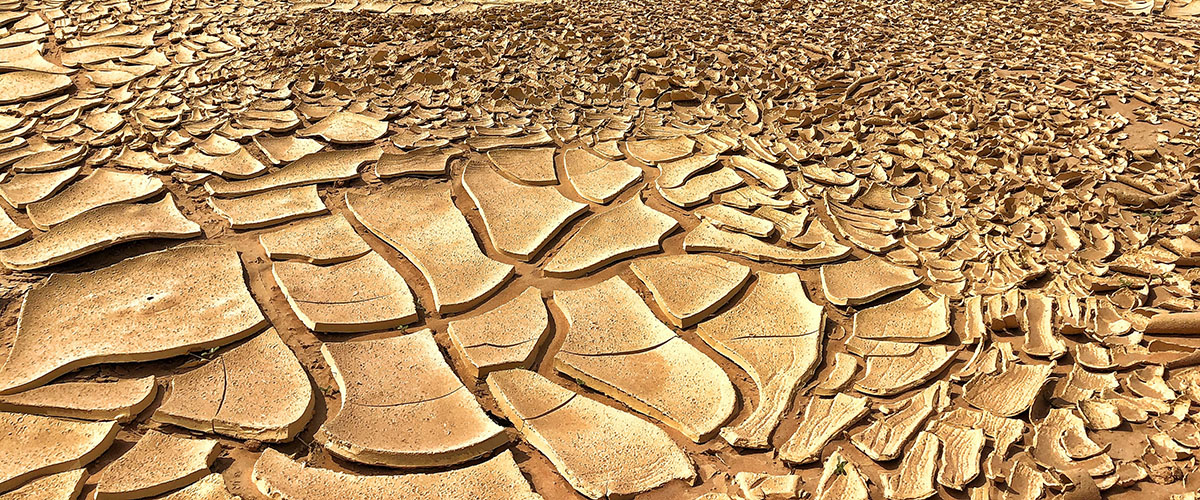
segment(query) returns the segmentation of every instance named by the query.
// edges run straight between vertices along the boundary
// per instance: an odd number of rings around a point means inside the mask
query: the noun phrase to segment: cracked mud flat
[[[1200,483],[1200,223],[1200,133],[1200,0],[761,1],[397,0],[0,0],[0,487],[0,498],[324,499],[328,498],[665,499],[1195,499]]]

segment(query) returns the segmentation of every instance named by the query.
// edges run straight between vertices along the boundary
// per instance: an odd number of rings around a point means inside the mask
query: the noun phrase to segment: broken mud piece
[[[898,470],[893,473],[884,473],[882,479],[884,487],[884,497],[890,500],[922,500],[933,496],[937,494],[934,481],[938,468],[938,457],[940,449],[940,440],[930,432],[922,431],[917,436],[915,442],[911,448],[905,455]]]
[[[939,418],[938,423],[969,429],[977,428],[983,430],[989,439],[993,441],[993,455],[1005,456],[1013,444],[1017,443],[1022,438],[1027,424],[1023,420],[996,416],[988,412],[966,408],[956,408],[942,414]]]
[[[630,268],[650,291],[659,307],[665,314],[669,322],[680,328],[687,328],[702,320],[722,306],[748,283],[751,271],[747,266],[712,255],[701,255],[685,254],[643,258],[630,263]]]
[[[0,209],[0,248],[14,244],[27,238],[32,234],[32,230],[17,225],[3,209]]]
[[[717,154],[699,154],[672,161],[659,163],[660,175],[656,180],[656,184],[660,190],[678,188],[698,173],[716,164],[718,160]]]
[[[801,419],[798,429],[778,450],[778,458],[793,466],[803,465],[818,460],[825,445],[837,437],[869,412],[868,399],[841,393],[831,398],[811,397],[805,409],[800,413]]]
[[[940,466],[937,477],[938,483],[948,488],[961,491],[980,474],[984,447],[987,441],[987,436],[982,429],[974,428],[970,429],[953,425],[939,423],[932,426],[931,432],[938,436],[942,443]]]
[[[745,500],[798,500],[807,497],[807,492],[801,488],[802,483],[799,476],[792,474],[775,475],[751,472],[737,472],[734,481]]]
[[[840,352],[834,352],[832,365],[825,377],[818,377],[821,381],[812,391],[814,395],[825,396],[832,396],[842,392],[848,388],[858,368],[857,358],[852,355]],[[827,363],[830,358],[826,357]]]
[[[527,261],[532,259],[556,235],[565,227],[568,222],[584,213],[588,205],[572,201],[564,196],[553,186],[527,186],[510,181],[488,165],[476,161],[469,161],[463,171],[461,180],[464,188],[479,209],[489,239],[495,249],[508,256]]]
[[[384,179],[409,175],[447,175],[450,160],[461,155],[463,151],[453,148],[423,147],[411,151],[397,154],[389,153],[383,153],[375,167],[375,173],[379,178]]]
[[[631,495],[650,490],[676,479],[690,481],[695,477],[695,469],[688,457],[664,431],[628,413],[605,405],[557,385],[537,373],[525,370],[509,370],[492,373],[487,378],[488,388],[501,410],[526,440],[547,457],[561,474],[577,491],[590,498]]]
[[[652,165],[682,159],[691,154],[695,148],[696,141],[686,136],[677,136],[679,137],[629,141],[625,143],[626,149],[633,158],[645,164]]]
[[[289,135],[279,137],[267,134],[259,134],[254,137],[254,142],[272,164],[277,165],[298,160],[307,155],[319,152],[324,149],[325,145],[318,141]]]
[[[851,261],[821,267],[821,282],[825,297],[831,303],[841,306],[856,306],[868,303],[887,295],[917,286],[923,280],[910,269],[894,265],[881,257],[871,256],[863,260]]]
[[[313,264],[322,265],[332,264],[360,257],[371,251],[370,247],[357,233],[343,215],[337,214],[303,220],[278,230],[260,235],[258,240],[268,257],[274,260],[299,260]]]
[[[553,140],[546,131],[543,129],[526,135],[510,136],[477,136],[469,138],[465,141],[467,146],[477,151],[484,152],[500,148],[529,147],[542,146],[553,143]]]
[[[87,475],[87,470],[80,468],[43,476],[28,482],[9,492],[0,494],[0,500],[77,500],[82,491]]]
[[[509,449],[479,464],[437,473],[363,476],[313,467],[295,461],[270,447],[263,452],[254,465],[251,477],[259,492],[271,498],[282,500],[322,500],[333,498],[352,500],[373,500],[383,498],[423,498],[489,500],[542,500],[541,496],[535,493],[517,466]]]
[[[259,175],[266,171],[267,166],[253,156],[243,147],[239,147],[234,153],[218,156],[213,156],[193,150],[184,153],[171,156],[171,161],[192,169],[215,174],[225,178],[234,179],[244,179]]]
[[[730,207],[722,205],[710,205],[697,210],[693,213],[702,220],[710,222],[719,229],[741,233],[760,238],[765,238],[771,235],[775,229],[774,223],[768,220],[749,215]]]
[[[312,388],[306,373],[296,357],[272,327],[249,341],[219,354],[216,358],[200,367],[172,378],[169,392],[164,402],[152,415],[152,420],[202,432],[210,432],[240,439],[251,439],[266,442],[289,442],[303,429],[311,417],[315,402]]]
[[[61,170],[41,173],[15,174],[8,178],[0,187],[0,196],[11,206],[18,209],[23,209],[28,205],[46,199],[58,192],[78,177],[82,167],[74,167]]]
[[[828,456],[824,463],[815,496],[815,500],[870,500],[869,492],[865,478],[859,471],[857,465],[843,457],[840,447]]]
[[[1118,407],[1111,402],[1101,399],[1090,399],[1077,402],[1077,407],[1085,422],[1087,428],[1094,430],[1111,430],[1119,427],[1124,420]]]
[[[646,206],[639,195],[585,221],[580,226],[553,255],[543,269],[543,275],[560,278],[572,278],[582,276],[619,260],[661,249],[661,241],[679,226],[678,221],[668,215]]]
[[[834,244],[822,243],[809,250],[799,250],[773,245],[749,235],[721,230],[708,221],[704,221],[686,234],[684,241],[684,250],[690,252],[700,252],[707,251],[725,253],[763,262],[797,265],[815,265],[839,260],[849,254],[850,248]]]
[[[61,263],[123,243],[148,239],[186,239],[202,236],[201,226],[183,216],[176,206],[173,197],[169,195],[157,202],[146,204],[120,204],[103,206],[86,212],[56,226],[32,240],[17,246],[0,251],[0,261],[6,268],[18,270],[35,270]]]
[[[130,379],[113,382],[69,382],[47,385],[19,393],[0,397],[0,411],[27,413],[49,416],[99,421],[104,420],[114,420],[122,423],[130,421],[150,405],[157,391],[154,376]]]
[[[911,355],[899,356],[868,356],[863,377],[854,384],[855,389],[865,394],[877,396],[888,396],[901,393],[924,383],[942,371],[954,360],[957,350],[948,349],[945,345],[919,345]]]
[[[413,322],[417,319],[416,305],[409,287],[401,275],[377,253],[369,252],[363,256],[349,261],[323,266],[300,262],[276,262],[272,264],[272,272],[292,310],[309,329],[318,332],[334,332],[345,333],[389,329]]]
[[[478,379],[494,371],[529,366],[535,351],[549,332],[549,318],[547,309],[537,288],[529,287],[517,297],[491,310],[470,318],[450,321],[447,331],[456,353],[471,376]]]
[[[320,137],[331,143],[340,144],[359,144],[372,142],[380,138],[387,132],[389,123],[356,113],[338,111],[327,116],[308,127],[297,131],[297,137]]]
[[[156,196],[165,190],[164,184],[158,179],[149,175],[125,172],[109,169],[97,169],[84,178],[70,185],[65,189],[52,197],[30,204],[26,207],[30,220],[37,229],[46,230],[94,208],[120,203],[130,203],[144,200]]]
[[[1030,292],[1026,297],[1026,305],[1021,316],[1021,326],[1025,333],[1025,342],[1022,351],[1030,355],[1054,360],[1066,353],[1067,347],[1061,338],[1054,332],[1053,323],[1053,314],[1054,298],[1044,295]]]
[[[729,162],[729,166],[735,169],[745,172],[761,182],[763,186],[775,192],[778,192],[789,186],[789,181],[784,171],[779,168],[758,160],[744,156],[731,156]]]
[[[964,386],[963,399],[970,405],[987,411],[1001,417],[1013,417],[1031,408],[1038,394],[1046,382],[1054,366],[1053,364],[1041,364],[1033,365],[1017,363],[1005,363],[1004,367],[995,372],[978,374]]]
[[[1172,312],[1170,313],[1160,313],[1151,317],[1145,329],[1144,333],[1158,335],[1193,335],[1200,334],[1200,312]]]
[[[554,302],[566,316],[568,327],[565,340],[555,358],[555,368],[580,382],[670,426],[697,442],[707,441],[731,417],[736,406],[736,394],[725,372],[712,360],[686,342],[658,320],[634,290],[617,275],[605,281],[582,289],[554,292]]]
[[[1050,409],[1048,416],[1035,426],[1031,455],[1036,462],[1043,467],[1060,470],[1084,469],[1093,477],[1104,476],[1115,472],[1115,465],[1106,452],[1107,448],[1092,441],[1087,435],[1084,421],[1067,408]]]
[[[206,476],[189,486],[178,491],[162,497],[158,500],[242,500],[242,497],[229,493],[222,475],[217,473],[213,473]]]
[[[914,289],[898,299],[862,310],[853,315],[853,335],[861,339],[907,342],[930,342],[938,340],[951,332],[949,301],[947,297],[942,296],[932,299],[922,291]]]
[[[267,322],[246,287],[241,260],[231,248],[218,245],[188,245],[131,258],[99,270],[77,274],[55,274],[45,281],[34,286],[25,296],[12,350],[0,373],[0,393],[9,394],[41,385],[64,373],[88,365],[115,362],[140,362],[167,358],[232,342],[262,329]]]
[[[228,199],[209,197],[207,201],[217,214],[229,221],[231,228],[237,230],[245,230],[266,227],[297,219],[324,213],[328,210],[318,193],[315,185],[275,190],[237,198]]]
[[[490,452],[507,441],[507,435],[483,411],[478,402],[445,362],[429,329],[386,339],[322,344],[322,354],[332,370],[342,396],[341,409],[322,425],[315,437],[331,452],[343,458],[365,464],[401,468],[441,467],[462,463]]]
[[[938,381],[920,392],[906,399],[882,406],[879,409],[883,414],[862,430],[851,435],[850,440],[861,451],[876,462],[890,461],[898,457],[907,441],[923,428],[926,420],[949,404],[949,384],[945,381]]]
[[[726,167],[722,167],[714,172],[697,174],[678,186],[668,187],[656,184],[656,188],[663,198],[674,205],[684,208],[690,208],[707,202],[716,194],[736,188],[746,183],[735,171]]]
[[[215,196],[242,196],[260,193],[275,189],[332,182],[356,177],[360,166],[366,163],[379,160],[383,150],[377,146],[368,146],[363,148],[317,152],[309,154],[275,171],[249,179],[229,181],[222,179],[212,179],[204,184],[205,190]]]
[[[81,468],[100,456],[113,442],[120,427],[113,421],[89,422],[51,417],[4,412],[0,412],[0,449],[4,449],[4,459],[0,463],[0,493],[12,490],[34,478]]]
[[[699,325],[696,333],[711,347],[734,362],[749,374],[758,389],[758,400],[753,412],[737,425],[722,429],[721,436],[733,446],[756,449],[770,449],[770,438],[799,387],[810,379],[820,361],[825,324],[823,308],[811,302],[804,291],[804,286],[796,273],[776,274],[762,272],[743,299],[727,311]]]
[[[0,104],[6,104],[19,103],[63,92],[73,86],[72,80],[68,75],[46,73],[35,71],[24,70],[3,73],[0,77]]]
[[[518,182],[534,186],[558,184],[557,174],[555,170],[554,155],[557,149],[553,147],[544,147],[542,148],[516,149],[496,149],[488,152],[487,156],[491,163],[502,173]]]
[[[209,474],[209,469],[221,451],[217,440],[188,439],[150,430],[127,452],[108,465],[96,475],[97,483],[93,496],[96,500],[111,500],[144,498],[162,494],[191,484]]]
[[[513,266],[494,261],[482,253],[468,223],[451,198],[449,182],[420,182],[411,184],[394,184],[369,195],[347,193],[346,202],[356,219],[375,235],[405,255],[421,272],[430,285],[437,312],[444,314],[468,309],[492,294],[513,275]]]
[[[568,182],[579,196],[592,203],[607,204],[628,188],[642,179],[643,174],[641,169],[622,160],[609,160],[582,149],[570,149],[563,153],[562,160]]]

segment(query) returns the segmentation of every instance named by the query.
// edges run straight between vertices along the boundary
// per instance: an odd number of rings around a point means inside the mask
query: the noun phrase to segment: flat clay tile
[[[660,170],[660,174],[656,180],[656,185],[661,189],[677,188],[698,173],[716,164],[719,157],[715,154],[697,154],[685,158],[656,164]]]
[[[934,484],[934,478],[938,468],[938,457],[940,449],[940,441],[933,433],[923,431],[918,434],[914,444],[905,455],[897,471],[883,474],[884,497],[889,500],[922,500],[936,495],[937,491]]]
[[[413,499],[448,500],[542,500],[541,496],[535,493],[517,466],[509,449],[479,464],[436,473],[362,476],[313,467],[297,462],[273,449],[266,449],[255,463],[251,479],[262,494],[278,500],[324,500],[334,498],[346,500]]]
[[[685,208],[693,207],[710,201],[713,195],[736,188],[746,183],[735,171],[726,167],[722,167],[714,172],[696,174],[677,186],[669,187],[656,183],[656,188],[663,198],[674,205]]]
[[[758,160],[744,156],[739,155],[730,157],[729,164],[732,168],[746,172],[761,182],[764,186],[773,191],[777,192],[789,186],[789,181],[784,171],[779,168]]]
[[[800,250],[771,244],[746,234],[720,230],[711,221],[704,221],[687,233],[684,240],[684,250],[690,252],[700,252],[707,251],[725,253],[743,257],[758,261],[797,265],[814,265],[835,261],[843,258],[849,254],[850,248],[834,243],[823,242],[808,250]]]
[[[76,500],[82,491],[87,475],[86,469],[79,468],[36,478],[9,492],[0,494],[0,499],[5,500]]]
[[[562,160],[567,181],[579,196],[593,203],[606,204],[613,200],[623,191],[639,181],[643,177],[642,169],[621,160],[609,160],[582,149],[570,149],[563,153]]]
[[[130,379],[113,382],[69,382],[47,385],[11,395],[0,396],[0,411],[8,411],[87,420],[115,420],[119,422],[129,422],[151,404],[157,391],[157,386],[153,375],[137,379]]]
[[[73,86],[71,78],[65,75],[45,73],[38,71],[23,70],[3,73],[0,77],[0,104],[19,103],[65,91]]]
[[[544,275],[565,278],[578,277],[598,269],[618,260],[658,250],[663,239],[678,227],[679,223],[674,218],[647,206],[638,195],[631,199],[585,221],[580,226],[555,253],[543,269]]]
[[[499,148],[528,147],[541,146],[553,143],[553,140],[545,130],[541,130],[536,132],[524,135],[512,136],[480,136],[472,137],[466,140],[466,144],[476,151],[488,151]]]
[[[253,141],[272,164],[278,165],[282,163],[295,161],[309,154],[320,152],[326,147],[320,142],[312,139],[295,137],[291,135],[281,136],[275,136],[267,134],[259,134],[254,137]]]
[[[726,374],[716,363],[686,342],[658,320],[634,290],[617,275],[605,281],[582,289],[554,292],[554,301],[567,318],[568,328],[565,340],[555,358],[555,368],[591,387],[677,429],[694,442],[702,442],[710,438],[732,415],[736,405],[736,395]]]
[[[228,179],[243,179],[258,176],[266,171],[267,166],[253,156],[245,147],[239,146],[234,152],[216,156],[193,150],[171,156],[171,160],[192,169],[215,174]]]
[[[5,450],[0,456],[0,492],[9,491],[37,477],[81,468],[98,457],[112,444],[119,429],[118,423],[112,421],[90,422],[34,415],[0,412],[0,449]]]
[[[309,329],[320,332],[355,332],[393,328],[414,321],[417,317],[414,299],[404,278],[377,253],[371,252],[350,261],[323,266],[300,262],[277,262],[272,265],[272,272],[293,311]]]
[[[83,213],[54,227],[30,241],[11,248],[0,250],[0,262],[9,269],[26,270],[40,269],[64,262],[123,243],[148,239],[186,239],[201,236],[202,232],[200,226],[185,217],[176,206],[172,196],[167,195],[160,201],[148,204],[126,203],[103,206]]]
[[[683,254],[643,258],[631,262],[630,268],[650,291],[659,307],[665,314],[669,322],[680,328],[686,328],[704,319],[723,305],[749,282],[751,270],[747,266],[712,255]]]
[[[443,175],[447,173],[450,160],[461,155],[463,151],[453,148],[444,148],[428,146],[397,154],[387,153],[382,155],[375,167],[376,176],[383,179],[407,175]]]
[[[503,254],[523,260],[530,260],[570,221],[583,213],[588,205],[571,201],[552,186],[527,186],[510,181],[480,159],[468,162],[462,173],[462,184],[469,195],[479,209],[488,237],[494,248]]]
[[[710,222],[719,229],[741,233],[760,238],[768,238],[775,230],[775,224],[769,220],[746,214],[736,209],[723,205],[710,205],[697,210],[693,213],[702,220]]]
[[[880,257],[872,256],[865,259],[840,263],[821,267],[822,285],[826,299],[831,303],[841,306],[855,306],[868,303],[886,295],[914,287],[921,282],[921,278],[909,268],[897,266]]]
[[[519,182],[530,185],[550,185],[558,183],[557,174],[555,170],[554,157],[556,147],[542,147],[540,148],[501,149],[492,150],[487,153],[487,157],[498,170],[507,176]]]
[[[357,233],[343,215],[337,214],[301,220],[279,229],[259,236],[259,242],[270,259],[277,260],[298,260],[320,265],[337,263],[359,257],[371,251],[370,247]]]
[[[921,391],[905,399],[884,405],[880,407],[880,415],[866,427],[850,436],[851,442],[862,452],[876,462],[890,461],[898,457],[906,444],[924,425],[926,421],[949,404],[949,383],[945,381],[938,381]]]
[[[319,152],[309,154],[275,171],[249,179],[229,181],[222,179],[213,179],[205,183],[205,188],[210,194],[218,196],[241,196],[264,192],[274,189],[313,184],[325,183],[353,178],[358,175],[358,168],[366,163],[378,160],[382,154],[382,149],[377,146],[367,146],[362,148]]]
[[[592,400],[555,384],[537,373],[525,370],[507,370],[490,374],[487,378],[488,388],[501,410],[526,440],[547,457],[561,474],[577,491],[590,498],[632,495],[653,489],[675,479],[690,481],[695,477],[695,469],[690,460],[664,431],[635,416]]]
[[[671,138],[649,139],[625,142],[626,149],[632,157],[645,164],[654,164],[682,159],[692,153],[697,142],[685,135]]]
[[[537,288],[529,287],[515,298],[491,310],[469,318],[451,321],[447,330],[456,354],[463,360],[465,367],[473,378],[481,378],[493,371],[530,366],[534,352],[549,332],[549,319],[547,309]]]
[[[924,383],[942,371],[954,360],[957,350],[948,349],[945,345],[919,345],[912,354],[899,356],[868,356],[863,376],[855,384],[855,389],[862,393],[878,396],[888,396],[901,393]]]
[[[261,329],[267,322],[246,287],[241,260],[232,248],[216,245],[188,245],[131,258],[99,270],[77,274],[56,274],[31,289],[25,296],[11,353],[0,372],[0,393],[7,394],[35,387],[76,368],[101,363],[146,361],[167,358],[232,342]]]
[[[229,221],[232,229],[243,230],[265,227],[326,212],[327,208],[318,194],[315,184],[301,187],[274,190],[238,198],[229,199],[209,197],[208,202],[217,214]]]
[[[150,175],[118,171],[111,169],[97,169],[84,178],[70,185],[62,191],[52,197],[30,204],[26,207],[31,222],[38,228],[44,230],[94,208],[119,203],[142,201],[165,191],[165,185],[158,179]]]
[[[853,317],[853,334],[858,338],[874,340],[886,340],[904,342],[932,342],[946,336],[951,331],[949,302],[947,297],[938,295],[936,299],[932,299],[922,291],[914,289],[900,298],[856,312]]]
[[[720,435],[733,446],[758,449],[770,449],[770,438],[799,387],[810,379],[820,362],[825,323],[823,309],[809,300],[797,273],[777,274],[760,272],[750,290],[739,302],[725,312],[699,325],[697,332],[705,342],[747,372],[758,388],[758,400],[753,412],[735,426],[723,428]]]
[[[32,230],[20,226],[14,221],[11,218],[6,211],[0,208],[0,248],[14,244],[27,238],[32,234]]]
[[[473,394],[464,386],[444,360],[430,330],[385,339],[322,344],[322,353],[332,369],[342,395],[341,409],[318,430],[316,437],[331,452],[346,459],[373,465],[410,468],[449,466],[470,460],[490,452],[507,441],[502,429],[486,416]]]
[[[10,205],[18,209],[23,209],[29,204],[43,200],[58,192],[70,182],[76,179],[81,171],[80,166],[59,170],[39,173],[17,174],[13,175],[0,185],[0,196]]]
[[[331,114],[310,126],[298,131],[297,135],[301,137],[318,136],[330,142],[338,144],[355,144],[372,142],[382,137],[387,131],[388,123],[360,114],[340,111]]]
[[[160,500],[241,500],[242,497],[231,494],[228,490],[222,475],[217,473],[211,473],[187,487],[167,495],[161,497]]]
[[[801,465],[819,460],[823,447],[868,413],[869,409],[867,399],[840,393],[831,398],[812,397],[801,414],[800,425],[793,435],[778,449],[778,457],[788,464]]]
[[[870,496],[865,479],[859,471],[857,466],[843,457],[840,447],[828,456],[824,463],[815,494],[815,500],[869,500]]]
[[[513,266],[497,262],[483,254],[468,223],[451,199],[450,186],[447,182],[421,182],[412,184],[394,184],[368,195],[346,193],[346,201],[356,219],[377,236],[400,251],[419,269],[430,285],[437,312],[444,313],[462,311],[480,302],[506,282],[513,274]]]
[[[1047,381],[1055,364],[1038,364],[1006,363],[1004,367],[995,372],[979,374],[965,385],[962,399],[972,406],[986,410],[995,415],[1002,417],[1013,417],[1031,408],[1037,396]]]
[[[94,500],[126,500],[156,496],[189,485],[209,474],[209,468],[216,459],[220,449],[217,440],[192,439],[150,430],[129,450],[96,474],[97,485],[93,495]]]
[[[248,341],[219,354],[216,358],[200,367],[172,378],[169,392],[162,405],[152,414],[152,420],[202,432],[210,432],[242,439],[251,439],[267,442],[287,442],[294,438],[310,420],[315,402],[310,380],[295,356],[272,327]]]

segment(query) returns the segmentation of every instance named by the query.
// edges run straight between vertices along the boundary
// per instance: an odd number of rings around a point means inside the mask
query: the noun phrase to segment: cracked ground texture
[[[1200,1],[807,0],[773,1],[274,0],[48,1],[0,0],[0,406],[0,492],[38,492],[41,498],[92,498],[98,483],[148,434],[216,440],[215,457],[183,451],[146,464],[150,477],[170,476],[171,463],[208,463],[208,470],[106,494],[130,499],[181,487],[204,498],[593,498],[607,494],[649,499],[1197,498],[1200,447],[1200,231],[1198,146]],[[351,417],[343,406],[372,407]]]

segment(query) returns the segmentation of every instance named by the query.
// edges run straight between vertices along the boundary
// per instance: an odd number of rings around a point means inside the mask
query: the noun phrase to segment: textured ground
[[[505,427],[469,457],[421,459],[417,472],[446,472],[511,451],[524,478],[545,499],[581,497],[457,352],[449,323],[478,317],[535,289],[549,312],[545,330],[525,308],[496,325],[469,324],[487,335],[531,335],[531,354],[517,363],[572,391],[662,430],[696,468],[694,481],[669,480],[636,498],[694,498],[710,492],[750,498],[735,479],[739,473],[794,474],[808,496],[865,478],[870,498],[1098,498],[1195,498],[1200,445],[1197,291],[1200,239],[1197,73],[1200,7],[1178,2],[843,1],[319,3],[166,0],[161,2],[0,2],[0,192],[20,180],[42,191],[30,206],[6,197],[0,229],[0,328],[12,358],[0,371],[5,394],[68,382],[109,383],[153,375],[160,390],[103,452],[59,469],[86,468],[82,496],[126,470],[169,468],[134,452],[143,436],[201,437],[219,442],[212,467],[232,494],[263,499],[251,469],[269,447],[318,468],[368,475],[403,475],[415,469],[365,465],[329,449],[347,378],[362,377],[407,404],[443,400],[431,386],[461,380],[472,397],[393,426],[351,422],[341,432],[375,433],[383,443],[410,427],[418,447],[440,443],[437,422],[466,418],[476,401],[486,413],[471,425]],[[112,282],[82,280],[83,286],[23,309],[23,297],[52,273],[83,273],[196,241],[236,249],[245,279],[209,283],[220,296],[244,288],[309,378],[316,403],[304,428],[277,444],[185,429],[159,418],[181,375],[218,360],[230,371],[235,350],[267,337],[255,319],[249,341],[229,323],[166,303],[150,323],[170,335],[201,324],[188,338],[153,338],[127,310],[148,310],[81,291]],[[362,242],[387,265],[306,284],[318,270],[301,267],[286,290],[259,237],[312,219],[317,214],[343,215]],[[682,328],[635,267],[659,256],[711,255],[751,272]],[[817,460],[797,465],[784,444],[809,425],[804,408],[834,396],[860,398],[870,409],[821,446]],[[738,426],[764,401],[748,366],[780,379],[785,410],[764,449],[735,446],[717,428]],[[380,341],[376,352],[405,352],[334,373],[329,363],[347,343],[393,339],[429,328],[454,378],[432,368],[440,359]],[[333,320],[368,323],[360,298],[391,297],[386,321],[315,333],[287,299],[305,293],[339,302]],[[692,436],[661,413],[704,406],[727,378],[737,395],[729,418],[703,411],[686,419],[720,421],[703,436]],[[586,341],[567,336],[588,331],[604,359],[635,359],[585,376],[564,368]],[[999,418],[1021,430],[1015,443],[1002,449],[992,427],[968,437],[970,418]],[[273,162],[270,140],[303,136],[314,149]],[[658,366],[635,357],[667,346],[689,366]],[[549,176],[540,181],[505,170],[496,149],[517,150],[514,164]],[[618,478],[633,457],[582,457]],[[704,273],[685,266],[658,283],[685,289]],[[15,450],[25,428],[6,416],[0,450]],[[53,360],[68,344],[99,355],[71,365]],[[600,441],[629,442],[661,434],[622,427]],[[137,290],[177,271],[148,268],[127,286]],[[137,174],[89,188],[84,177],[98,170]],[[821,281],[841,264],[871,262],[860,275]],[[413,186],[452,198],[451,205],[417,204]],[[671,371],[720,382],[702,387],[654,376]],[[834,385],[834,357],[856,364],[852,377]],[[54,372],[29,383],[13,374],[42,363]],[[304,400],[305,390],[285,387],[255,397]],[[967,464],[966,484],[948,487],[951,464]],[[587,309],[583,291],[595,291],[616,307]],[[645,303],[618,302],[616,276]],[[465,298],[455,305],[433,289],[458,287]],[[133,345],[129,360],[108,344],[117,336]],[[104,421],[115,417],[86,407],[74,417]],[[321,498],[317,488],[278,494],[285,498]],[[665,399],[657,410],[635,402],[652,393]],[[568,262],[579,253],[599,253],[589,266]],[[767,285],[791,272],[803,286]],[[567,311],[601,321],[569,324]],[[902,442],[895,457],[868,456]],[[868,380],[873,365],[899,367]],[[950,460],[928,444],[964,453]],[[823,328],[776,331],[821,321]],[[411,353],[415,369],[397,371]]]

